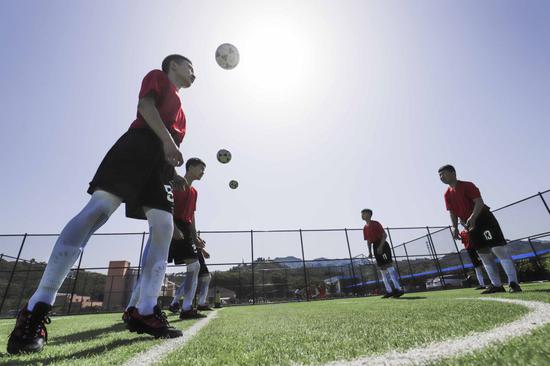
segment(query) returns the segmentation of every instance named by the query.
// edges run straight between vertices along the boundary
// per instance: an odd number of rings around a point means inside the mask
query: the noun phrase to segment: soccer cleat
[[[522,292],[522,290],[518,283],[514,282],[510,282],[509,287],[509,293],[511,293]]]
[[[394,292],[393,293],[392,297],[397,298],[398,298],[404,295],[406,293],[402,290],[397,290]]]
[[[213,309],[207,305],[198,305],[197,308],[197,310],[202,311],[212,311],[215,309]]]
[[[487,288],[488,287],[480,285],[476,287],[475,286],[475,290],[483,290]]]
[[[122,319],[125,324],[127,329],[131,332],[135,332],[136,330],[136,322],[132,314],[137,311],[137,308],[133,306],[129,307],[123,312]]]
[[[168,309],[169,309],[170,312],[174,314],[178,313],[181,309],[179,302],[171,304],[170,304]]]
[[[389,298],[393,296],[393,292],[388,292],[390,293],[387,293],[380,298],[386,299],[384,298]]]
[[[182,320],[193,319],[197,319],[206,317],[206,315],[198,313],[197,310],[193,309],[189,309],[191,310],[182,310],[180,313],[179,318]]]
[[[486,290],[483,291],[479,294],[488,294],[497,293],[506,292],[503,286],[497,286],[489,285]]]
[[[132,332],[136,332],[139,334],[145,333],[153,336],[156,338],[174,338],[182,336],[182,331],[169,325],[166,315],[158,306],[155,306],[153,314],[149,315],[143,315],[139,314],[139,310],[137,309],[129,313],[131,318],[131,327],[127,328]]]
[[[44,345],[47,341],[47,335],[46,324],[50,324],[51,321],[47,314],[51,311],[51,305],[43,302],[39,302],[34,306],[33,311],[27,310],[27,303],[18,314],[15,327],[8,340],[7,353],[12,354],[39,352],[43,349]]]

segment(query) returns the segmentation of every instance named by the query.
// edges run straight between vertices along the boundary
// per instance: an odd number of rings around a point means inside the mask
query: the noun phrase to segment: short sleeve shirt
[[[378,221],[372,220],[369,224],[364,226],[363,231],[364,236],[364,240],[367,240],[368,242],[375,243],[379,242],[383,237],[384,233],[384,230],[382,226]]]
[[[458,181],[454,188],[450,187],[447,190],[444,195],[447,210],[451,212],[464,221],[468,219],[472,213],[475,205],[474,200],[481,197],[481,193],[474,183],[465,181]]]
[[[166,74],[160,70],[152,70],[144,77],[139,94],[139,99],[149,96],[154,98],[156,107],[164,124],[174,139],[175,143],[179,146],[184,138],[186,130],[186,119],[182,107],[181,101],[176,86],[171,82]],[[148,124],[138,111],[136,119],[129,128],[148,128]]]
[[[175,219],[182,221],[186,223],[192,223],[194,215],[196,208],[198,193],[194,187],[190,187],[185,190],[174,190],[174,213],[173,215]]]

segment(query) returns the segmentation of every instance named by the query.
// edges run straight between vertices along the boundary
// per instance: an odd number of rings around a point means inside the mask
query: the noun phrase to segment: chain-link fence
[[[216,231],[203,231],[201,235],[212,257],[207,261],[212,277],[208,298],[211,303],[218,297],[224,304],[251,304],[290,301],[303,301],[350,296],[378,295],[383,289],[375,263],[367,257],[368,251],[360,228],[351,229]],[[148,233],[115,233],[94,235],[64,282],[55,301],[53,312],[59,314],[72,314],[96,312],[119,311],[125,307],[140,272],[139,264]],[[454,240],[449,226],[386,228],[396,270],[407,292],[472,286],[473,266],[461,243]],[[550,199],[550,190],[493,210],[502,227],[522,281],[549,280],[550,264],[550,210],[547,203]],[[57,234],[22,234],[18,235],[0,235],[0,316],[13,316],[29,298],[38,285]],[[171,300],[178,285],[182,283],[185,273],[185,266],[169,265],[159,298],[164,305]]]

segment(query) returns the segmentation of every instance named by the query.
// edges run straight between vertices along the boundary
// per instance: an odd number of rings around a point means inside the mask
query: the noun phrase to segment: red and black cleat
[[[48,315],[51,310],[51,305],[43,302],[39,302],[34,307],[32,311],[27,310],[27,305],[25,305],[18,314],[15,327],[8,340],[7,353],[14,354],[40,352],[47,341],[47,335],[46,324],[50,324],[51,321]]]
[[[153,336],[156,338],[174,338],[182,336],[182,331],[171,326],[170,326],[165,313],[157,306],[155,306],[153,314],[149,315],[140,315],[138,308],[128,313],[130,317],[128,324],[128,329],[132,332],[136,332],[139,334],[145,333]]]

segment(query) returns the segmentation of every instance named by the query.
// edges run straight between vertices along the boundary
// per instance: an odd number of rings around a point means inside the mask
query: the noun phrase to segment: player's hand
[[[452,235],[455,240],[458,240],[459,238],[459,232],[458,227],[453,227],[452,231]]]
[[[197,237],[195,241],[195,244],[198,249],[204,249],[205,245],[203,241],[198,237]]]
[[[383,254],[383,248],[377,247],[375,251],[376,254],[380,256]]]
[[[172,239],[175,240],[182,240],[184,237],[182,232],[176,227],[174,227],[174,229]]]
[[[203,256],[205,259],[209,259],[210,258],[210,254],[205,250],[203,248],[202,252]]]
[[[168,163],[169,164],[173,166],[180,166],[183,164],[184,160],[182,154],[173,140],[169,140],[163,144],[163,148],[165,156],[165,159]]]
[[[475,227],[475,219],[471,217],[470,216],[466,222],[466,225],[465,225],[468,231],[472,231]]]
[[[172,181],[173,189],[178,190],[180,191],[185,190],[189,187],[189,184],[185,177],[175,174],[173,179]]]

